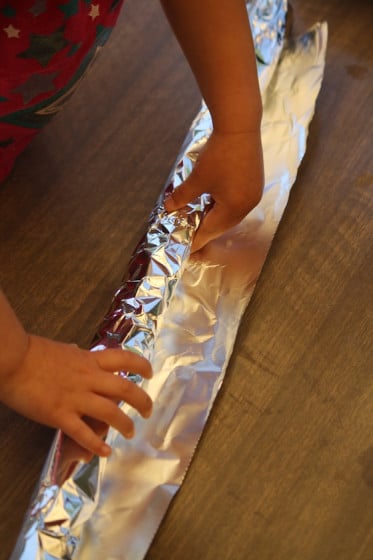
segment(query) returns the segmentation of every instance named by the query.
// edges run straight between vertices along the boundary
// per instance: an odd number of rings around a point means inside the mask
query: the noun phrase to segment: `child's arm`
[[[113,372],[121,370],[135,372],[146,378],[150,378],[152,374],[149,361],[129,351],[111,350],[92,352],[80,349],[75,345],[61,343],[35,336],[26,333],[1,290],[0,292],[0,401],[22,414],[38,422],[61,429],[81,446],[92,453],[104,456],[109,454],[110,450],[82,417],[88,417],[114,427],[126,437],[132,437],[134,427],[132,422],[118,407],[114,402],[124,400],[135,408],[146,418],[150,415],[152,407],[151,399],[143,390],[130,381],[114,376]]]
[[[160,0],[177,38],[187,58],[211,113],[214,127],[214,132],[200,156],[198,163],[188,180],[176,190],[166,204],[166,208],[170,211],[180,208],[203,192],[210,192],[215,202],[214,207],[204,220],[194,240],[193,250],[198,250],[210,240],[239,222],[260,201],[264,179],[260,128],[262,109],[252,37],[244,0]]]

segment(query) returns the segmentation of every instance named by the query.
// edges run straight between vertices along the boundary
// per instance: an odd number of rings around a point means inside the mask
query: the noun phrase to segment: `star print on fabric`
[[[18,29],[17,29],[10,24],[10,25],[7,26],[9,27],[3,28],[3,31],[7,34],[8,38],[14,38],[18,39],[19,37],[20,30]]]
[[[43,14],[46,10],[46,0],[36,0],[33,6],[29,9],[29,13],[30,13],[37,17],[38,16]]]
[[[88,14],[92,19],[93,20],[100,15],[100,9],[99,4],[92,4],[91,7],[90,11]]]
[[[64,28],[62,27],[53,33],[46,35],[40,35],[32,33],[30,36],[30,45],[28,49],[17,55],[18,57],[28,59],[36,59],[44,67],[48,66],[49,63],[55,54],[60,51],[70,43],[64,38]]]
[[[59,72],[54,72],[47,74],[34,74],[23,83],[12,91],[21,94],[25,105],[40,94],[49,92],[55,89],[53,81]]]

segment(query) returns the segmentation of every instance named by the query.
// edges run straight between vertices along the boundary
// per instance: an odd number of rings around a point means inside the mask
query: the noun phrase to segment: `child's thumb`
[[[171,194],[167,196],[164,202],[165,208],[167,212],[172,212],[182,208],[194,200],[205,191],[200,186],[191,175],[187,180],[174,190]]]

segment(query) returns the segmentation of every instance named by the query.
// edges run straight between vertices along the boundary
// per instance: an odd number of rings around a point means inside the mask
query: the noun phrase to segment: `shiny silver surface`
[[[134,420],[137,434],[133,440],[126,440],[112,429],[106,437],[114,451],[109,459],[94,458],[89,464],[75,463],[72,443],[58,432],[12,558],[28,559],[135,560],[143,558],[170,502],[182,482],[217,393],[222,383],[242,314],[249,300],[284,209],[301,160],[304,154],[308,126],[312,117],[323,74],[327,34],[326,24],[318,25],[297,41],[283,49],[285,3],[278,1],[249,4],[249,12],[253,28],[260,27],[255,39],[265,64],[259,62],[258,67],[264,106],[262,131],[265,165],[265,189],[262,201],[238,226],[207,246],[198,256],[189,259],[191,239],[209,202],[206,196],[182,211],[167,216],[163,208],[163,192],[150,218],[148,231],[135,250],[124,282],[115,295],[112,305],[97,334],[92,350],[120,345],[152,358],[155,376],[142,384],[154,400],[154,411],[150,420],[144,421],[125,404],[120,405]],[[165,191],[178,185],[189,174],[198,153],[211,132],[211,119],[204,104],[190,129]],[[264,17],[259,17],[261,5]]]

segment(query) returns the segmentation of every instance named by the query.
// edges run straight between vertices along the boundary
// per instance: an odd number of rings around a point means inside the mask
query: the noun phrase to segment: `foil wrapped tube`
[[[264,108],[262,131],[265,171],[265,187],[262,201],[238,226],[210,244],[195,257],[189,258],[192,237],[209,205],[209,196],[203,196],[180,212],[166,214],[163,206],[164,196],[186,178],[212,130],[211,118],[204,103],[192,125],[162,194],[150,218],[148,231],[135,250],[123,283],[115,295],[110,309],[97,333],[92,350],[118,346],[138,352],[152,359],[155,376],[142,384],[154,401],[153,417],[143,422],[125,402],[119,406],[134,420],[136,431],[135,439],[127,440],[111,428],[106,438],[114,453],[107,459],[95,457],[87,464],[74,462],[74,443],[58,432],[43,471],[15,549],[11,559],[140,560],[144,557],[171,500],[181,485],[217,393],[222,384],[241,318],[251,296],[284,209],[301,160],[305,152],[308,126],[312,117],[323,76],[327,36],[327,24],[318,24],[303,36],[284,45],[286,2],[281,0],[247,4],[258,56],[258,70]]]

